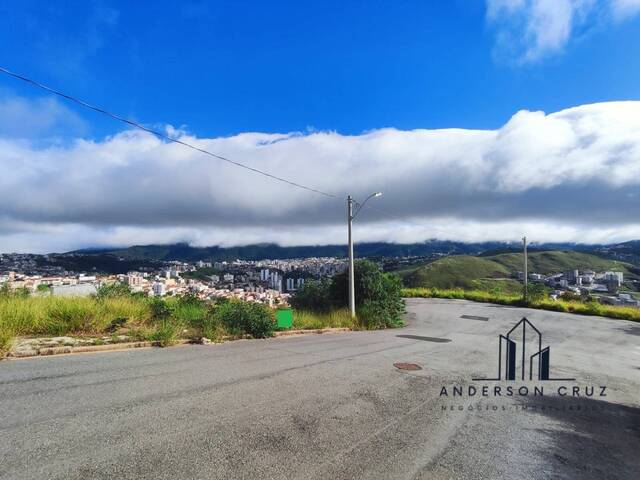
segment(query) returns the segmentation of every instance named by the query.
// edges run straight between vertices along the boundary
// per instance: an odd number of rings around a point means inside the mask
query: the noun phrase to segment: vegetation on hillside
[[[182,272],[181,276],[187,279],[194,279],[202,281],[210,281],[210,277],[213,275],[220,275],[221,272],[212,267],[202,267],[194,271],[188,272]]]
[[[401,316],[404,310],[404,305],[401,293],[401,283],[399,277],[393,274],[383,273],[378,265],[369,261],[362,260],[355,263],[354,273],[356,306],[358,322],[364,328],[370,329],[402,326]],[[330,281],[320,282],[308,281],[303,287],[292,299],[292,303],[295,308],[312,312],[320,312],[331,317],[333,311],[344,309],[348,307],[348,273],[346,271],[333,277]]]
[[[86,255],[110,255],[121,258],[154,261],[165,261],[169,260],[190,261],[200,260],[213,261],[229,261],[239,259],[249,260],[318,257],[343,257],[348,253],[345,245],[282,246],[271,243],[266,243],[222,248],[218,246],[200,247],[191,246],[186,243],[178,243],[162,245],[141,245],[118,249],[80,250],[71,253]],[[424,256],[436,253],[446,252],[450,254],[479,253],[488,249],[497,248],[506,244],[499,242],[489,242],[472,244],[461,242],[431,240],[425,242],[410,244],[401,244],[381,242],[364,242],[356,244],[355,249],[357,257],[383,257]]]
[[[479,287],[478,281],[483,281],[485,288],[490,289],[489,285],[501,285],[507,288],[514,288],[513,283],[510,287],[507,283],[496,284],[495,279],[509,279],[518,271],[523,269],[523,253],[504,253],[495,255],[478,257],[472,256],[452,256],[443,258],[430,263],[399,272],[405,286],[415,288],[423,287],[430,288],[449,289],[453,288],[474,289]],[[575,269],[583,270],[588,269],[596,271],[615,270],[622,271],[627,279],[639,279],[638,269],[631,264],[603,258],[594,255],[572,251],[541,251],[530,253],[528,257],[529,263],[529,271],[542,274],[560,273],[566,270]]]

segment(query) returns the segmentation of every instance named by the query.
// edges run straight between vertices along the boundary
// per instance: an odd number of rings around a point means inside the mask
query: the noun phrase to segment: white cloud
[[[85,122],[74,112],[54,98],[42,98],[30,99],[13,95],[6,93],[0,97],[0,137],[19,138],[39,138],[55,136],[60,134],[69,135],[79,135],[84,133],[87,129]]]
[[[535,241],[616,241],[640,236],[640,220],[632,213],[640,210],[640,102],[613,102],[582,106],[553,113],[519,111],[499,130],[377,130],[353,137],[331,132],[280,134],[246,133],[224,138],[197,138],[183,131],[173,131],[180,139],[233,159],[319,189],[338,194],[336,201],[282,184],[177,145],[165,143],[144,132],[126,131],[98,142],[80,139],[66,144],[43,147],[13,138],[0,138],[0,191],[6,192],[0,205],[0,251],[50,251],[100,245],[188,241],[198,244],[240,244],[275,241],[285,244],[344,243],[344,198],[348,192],[361,199],[374,190],[385,194],[371,205],[408,216],[405,222],[366,209],[357,220],[356,239],[410,242],[434,238],[468,240],[515,240],[525,233]]]
[[[544,57],[563,51],[577,29],[598,23],[607,23],[610,18],[620,21],[640,13],[640,0],[487,0],[487,18],[490,24],[496,28],[497,36],[496,50],[499,55],[514,58],[523,63],[537,62]]]
[[[622,20],[637,14],[640,13],[640,0],[611,0],[614,17],[618,20]]]

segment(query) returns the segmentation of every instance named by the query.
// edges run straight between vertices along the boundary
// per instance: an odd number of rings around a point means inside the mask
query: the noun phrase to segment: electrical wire
[[[167,141],[182,145],[191,149],[253,172],[262,175],[271,179],[330,198],[339,199],[337,195],[319,190],[287,179],[250,166],[245,164],[211,152],[178,139],[173,138],[161,132],[151,129],[131,120],[91,104],[75,97],[52,88],[25,76],[18,74],[0,66],[0,72],[30,84],[51,93],[66,99],[84,107],[90,109],[124,123],[154,135]]]

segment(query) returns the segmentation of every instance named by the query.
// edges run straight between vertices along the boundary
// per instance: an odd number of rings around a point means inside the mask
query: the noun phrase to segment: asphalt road
[[[407,302],[409,327],[397,330],[304,336],[197,346],[14,360],[0,363],[0,479],[281,479],[372,479],[539,479],[640,479],[640,324],[622,321],[454,301],[414,299]],[[577,380],[539,382],[473,381],[472,378],[497,375],[497,339],[526,315],[543,334],[543,346],[551,346],[551,376]],[[544,386],[544,396],[452,397],[454,385],[479,387]],[[394,367],[395,362],[414,362],[423,370],[402,371]],[[593,397],[583,397],[584,386],[596,385]],[[559,396],[556,388],[566,385],[570,395]],[[579,386],[581,397],[571,397],[572,386]],[[606,397],[599,397],[600,386],[606,386]],[[445,386],[450,396],[439,395]]]

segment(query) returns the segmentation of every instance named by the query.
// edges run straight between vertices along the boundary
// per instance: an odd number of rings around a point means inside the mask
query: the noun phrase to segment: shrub
[[[162,320],[155,332],[152,333],[149,337],[150,340],[159,344],[157,345],[164,347],[169,346],[175,343],[177,339],[180,330],[180,326],[177,324],[168,320]]]
[[[233,300],[217,304],[214,311],[215,316],[220,322],[230,333],[235,335],[245,333],[249,334],[255,338],[263,338],[273,336],[276,324],[273,312],[263,304],[246,302]]]
[[[291,300],[291,305],[297,309],[307,310],[317,312],[328,311],[332,308],[332,303],[330,295],[330,282],[325,281],[321,282],[312,280],[304,283]]]
[[[215,314],[213,310],[209,311],[203,321],[201,329],[203,338],[205,337],[214,342],[221,342],[227,334],[227,332],[221,320]]]
[[[529,304],[534,304],[538,303],[542,301],[546,298],[547,294],[547,290],[543,284],[537,283],[528,284],[527,291],[527,300]],[[523,297],[524,295],[524,285],[523,287]]]
[[[132,293],[129,285],[123,283],[117,282],[108,284],[104,284],[99,287],[96,296],[100,299],[106,298],[123,297],[130,296]]]
[[[151,297],[148,301],[150,309],[151,315],[152,320],[157,321],[162,321],[166,319],[170,316],[171,312],[169,307],[163,299],[155,297]]]
[[[206,303],[195,296],[189,294],[178,298],[170,308],[171,314],[175,319],[190,327],[202,328],[208,311]]]
[[[362,326],[366,329],[378,329],[393,326],[393,322],[390,321],[384,308],[377,302],[370,301],[368,300],[358,307],[357,312],[357,316]]]
[[[13,339],[13,333],[7,329],[0,329],[0,359],[2,359],[11,347]]]
[[[402,326],[401,316],[404,310],[404,303],[402,299],[402,287],[400,279],[397,275],[383,273],[378,265],[370,261],[362,260],[355,263],[354,276],[356,306],[361,320],[366,328],[378,328]],[[332,309],[343,309],[348,307],[348,270],[333,277],[330,283],[308,282],[294,297],[292,303],[295,308],[322,312]]]
[[[562,293],[561,298],[563,300],[569,302],[577,302],[581,300],[581,296],[580,295],[573,292],[572,292],[567,291]]]

